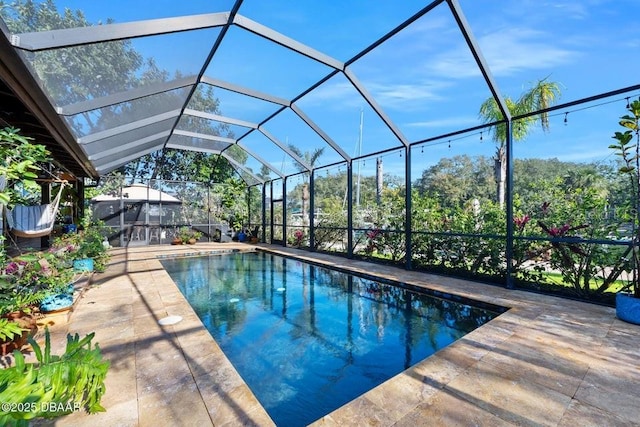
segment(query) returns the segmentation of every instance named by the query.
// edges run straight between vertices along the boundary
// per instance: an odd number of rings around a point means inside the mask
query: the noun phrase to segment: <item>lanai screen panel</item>
[[[187,99],[190,90],[189,86],[115,104],[93,110],[82,112],[66,117],[67,123],[80,141],[99,139],[100,135],[95,135],[106,132],[109,136],[134,129],[138,129],[158,123],[168,122],[164,130],[170,130],[179,115],[181,107]],[[147,130],[155,133],[157,128]]]
[[[632,52],[638,52],[640,33],[636,20],[630,18],[630,14],[638,13],[638,4],[632,1],[612,2],[565,2],[544,7],[534,2],[501,4],[490,0],[459,0],[485,58],[505,96],[510,95],[515,98],[523,89],[541,79],[547,79],[563,84],[562,102],[575,100],[639,83],[637,71],[630,63]]]
[[[187,75],[198,73],[211,48],[210,40],[216,38],[219,28],[214,28],[130,39],[102,42],[70,47],[63,47],[32,53],[26,57],[55,105],[61,107],[93,99],[98,99]],[[189,51],[190,61],[177,61],[172,52]],[[68,38],[70,43],[75,40],[73,32]]]
[[[365,86],[410,142],[418,141],[481,124],[478,113],[481,104],[490,97],[491,93],[455,20],[448,5],[444,2],[354,63],[351,67]]]
[[[293,98],[330,72],[331,68],[316,61],[241,28],[234,26],[229,29],[215,55],[215,59],[206,71],[206,75],[255,90],[267,93],[287,99]]]
[[[346,153],[355,158],[367,153],[378,152],[391,148],[402,146],[401,142],[343,73],[338,73],[295,103],[342,148]]]
[[[285,0],[277,0],[265,2],[260,0],[244,0],[238,13],[260,23],[344,62],[348,60],[406,19],[424,7],[426,2],[417,0],[411,0],[399,2],[388,2],[352,1],[343,2],[329,1],[293,2]]]
[[[272,134],[287,146],[293,147],[302,155],[302,159],[307,161],[314,157],[314,153],[321,151],[321,154],[316,158],[315,165],[319,165],[333,163],[342,160],[340,154],[333,149],[319,134],[312,129],[295,113],[291,109],[287,109],[264,124],[264,128]]]
[[[253,124],[255,128],[267,117],[273,114],[283,107],[282,105],[248,95],[242,92],[237,91],[216,86],[207,82],[217,82],[206,74],[204,82],[198,90],[207,90],[212,87],[214,96],[218,101],[217,108],[213,109],[206,106],[199,105],[192,99],[187,106],[188,109],[200,110],[209,113],[216,114]],[[240,90],[249,89],[237,85],[230,85],[235,89]]]
[[[118,153],[109,154],[108,156],[102,157],[98,160],[94,160],[93,162],[101,175],[106,174],[130,162],[134,161],[147,154],[157,152],[162,149],[167,135],[163,135],[159,138],[155,138],[154,136],[146,137],[149,141],[134,148]]]
[[[209,136],[214,136],[226,138],[235,139],[236,133],[233,128],[241,134],[246,133],[246,129],[241,131],[242,128],[233,126],[222,122],[192,115],[182,115],[179,120],[176,129],[181,131],[199,133]]]
[[[583,2],[564,2],[547,8],[528,2],[520,4],[497,4],[490,0],[460,0],[470,25],[503,96],[517,102],[521,96],[541,80],[558,84],[559,96],[554,104],[571,102],[598,94],[639,84],[637,61],[633,66],[640,44],[640,29],[634,19],[629,19],[629,13],[639,10],[636,2],[599,2],[587,4]],[[625,98],[636,98],[640,94],[636,91],[593,103],[579,105],[550,113],[549,132],[543,132],[537,124],[526,139],[516,145],[518,155],[534,157],[539,156],[575,161],[599,161],[603,159],[620,115],[624,114]]]
[[[157,148],[159,134],[150,121],[155,117],[164,123],[170,111],[201,110],[231,119],[219,122],[234,128],[233,137],[249,148],[259,126],[287,144],[291,140],[303,155],[325,146],[325,151],[313,166],[332,165],[356,154],[366,156],[380,150],[433,139],[448,133],[475,127],[483,121],[478,112],[482,102],[491,96],[490,83],[495,81],[497,92],[516,100],[523,90],[544,78],[559,82],[562,103],[638,83],[633,61],[640,32],[628,13],[634,10],[633,2],[611,2],[589,5],[567,3],[541,6],[537,4],[496,4],[492,0],[408,1],[395,4],[384,2],[348,2],[226,1],[154,2],[154,8],[126,0],[83,2],[61,0],[52,5],[46,21],[30,20],[28,25],[15,25],[15,9],[3,8],[1,13],[14,37],[10,39],[35,74],[62,118],[84,145],[95,141],[123,131],[122,145],[128,149],[138,144],[128,137],[138,129],[150,131],[140,141],[141,155]],[[351,102],[365,102],[362,150],[353,148],[360,135],[350,136],[351,124],[359,122],[348,114]],[[346,81],[354,84],[365,97],[322,98]],[[95,25],[91,32],[73,31],[60,38],[50,33],[40,38],[27,33],[75,26]],[[213,86],[216,106],[202,105],[192,90],[194,84]],[[585,122],[576,127],[574,140],[585,140],[594,124]],[[274,143],[267,144],[280,154],[296,159]],[[102,172],[120,162],[99,163]],[[182,79],[193,79],[178,88],[170,84]],[[67,8],[73,12],[64,19],[56,15]],[[172,25],[158,25],[157,19],[168,19]],[[87,154],[96,160],[95,144]],[[292,166],[285,173],[296,173],[300,168]],[[191,101],[179,102],[189,95],[195,95]],[[267,157],[251,146],[257,157]],[[534,141],[539,135],[532,133],[527,141]],[[489,74],[482,75],[482,60]],[[159,84],[170,85],[153,93]],[[313,124],[299,116],[306,113]],[[566,149],[579,150],[575,143]]]
[[[195,135],[172,134],[167,144],[167,148],[181,149],[186,150],[198,151],[212,153],[218,153],[227,148],[232,143],[227,141],[219,141],[202,138]]]
[[[272,179],[278,176],[272,172],[268,167],[257,158],[240,147],[236,145],[231,145],[224,153],[243,166],[250,172],[263,180]]]
[[[262,132],[258,131],[254,131],[240,140],[238,145],[256,154],[262,159],[271,167],[275,169],[273,172],[282,176],[294,173],[297,171],[304,170],[305,166],[300,163],[288,152],[284,150]],[[281,140],[267,132],[268,135],[276,140],[280,144],[286,147],[286,140]]]
[[[66,8],[73,10],[80,9],[89,21],[106,23],[109,18],[118,22],[128,22],[191,15],[224,12],[230,11],[236,0],[192,0],[180,2],[173,0],[155,0],[151,3],[147,2],[138,2],[134,4],[129,0],[92,0],[89,5],[86,1],[75,0],[58,0],[54,2],[61,12]]]
[[[166,139],[176,118],[171,118],[140,127],[110,135],[106,132],[91,135],[95,137],[82,144],[82,146],[89,156],[95,158],[100,158],[104,155],[120,153],[131,148],[144,147],[146,141],[148,142],[154,139]],[[104,135],[104,137],[99,136]]]

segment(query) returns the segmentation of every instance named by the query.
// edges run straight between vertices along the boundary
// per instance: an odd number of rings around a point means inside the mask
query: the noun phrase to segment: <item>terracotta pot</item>
[[[189,239],[188,243],[191,244],[195,244],[197,241],[198,240],[194,238],[190,238],[192,239]]]

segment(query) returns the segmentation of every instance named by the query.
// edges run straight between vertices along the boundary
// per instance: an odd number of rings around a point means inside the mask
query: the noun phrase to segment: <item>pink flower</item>
[[[549,229],[549,234],[554,237],[557,237],[562,236],[570,229],[570,225],[566,224],[561,227],[553,227]]]
[[[5,269],[6,274],[14,274],[18,272],[19,270],[19,266],[15,261],[14,263],[13,261],[8,263],[6,268]]]
[[[381,230],[379,229],[373,229],[375,230],[371,230],[367,231],[367,237],[372,240],[373,240],[378,237],[379,234],[380,236]]]
[[[530,220],[531,219],[529,215],[525,215],[521,217],[515,217],[514,219],[514,223],[520,232],[523,230],[525,226]]]

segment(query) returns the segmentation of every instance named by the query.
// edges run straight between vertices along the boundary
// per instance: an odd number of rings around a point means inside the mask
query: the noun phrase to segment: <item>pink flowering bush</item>
[[[366,233],[367,243],[365,249],[365,254],[371,255],[374,251],[379,249],[379,239],[382,235],[382,230],[378,228],[372,230],[368,230]]]
[[[567,212],[558,209],[559,204],[544,201],[532,215],[516,215],[513,220],[516,237],[524,237],[542,233],[543,238],[531,239],[518,239],[514,241],[514,266],[519,279],[540,285],[549,283],[549,277],[543,273],[551,271],[560,273],[564,283],[571,286],[576,294],[582,296],[592,293],[602,293],[610,289],[628,267],[624,256],[625,246],[619,246],[610,248],[589,242],[604,232],[602,226],[595,220],[588,221],[578,215],[569,218]],[[534,214],[538,219],[532,221]],[[578,225],[571,224],[573,219]]]
[[[15,311],[27,309],[32,305],[40,301],[47,293],[60,291],[68,286],[72,279],[72,270],[65,267],[63,262],[64,258],[53,252],[36,252],[9,258],[4,250],[0,250],[0,315]]]
[[[304,238],[304,233],[302,230],[298,229],[294,231],[294,245],[298,247],[299,247],[302,245]]]

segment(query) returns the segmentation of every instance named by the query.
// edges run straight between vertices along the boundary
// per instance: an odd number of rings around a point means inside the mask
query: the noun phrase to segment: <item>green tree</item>
[[[290,144],[289,149],[300,158],[304,160],[307,165],[308,165],[313,169],[318,160],[324,152],[325,147],[317,148],[312,152],[305,151],[304,153],[295,145]],[[303,226],[308,226],[309,223],[307,211],[309,196],[309,187],[308,180],[305,180],[301,188],[302,216]],[[296,163],[297,167],[300,172],[306,172],[306,169]]]
[[[569,162],[565,162],[555,159],[515,159],[514,164],[514,200],[518,200],[513,206],[528,214],[535,211],[545,202],[558,202],[558,197],[564,198],[563,203],[573,197],[578,192],[589,192],[604,199],[608,196],[611,183],[603,174],[601,168],[594,164],[584,164]],[[597,214],[603,215],[603,211]]]
[[[414,188],[421,194],[436,198],[443,206],[448,207],[458,206],[474,198],[481,200],[486,199],[491,199],[491,166],[488,159],[483,156],[458,155],[451,158],[443,158],[435,165],[423,171],[422,176],[414,182]]]
[[[560,87],[558,83],[549,81],[545,78],[540,80],[524,93],[515,101],[508,97],[505,100],[506,105],[512,115],[517,116],[546,109],[551,106],[560,95]],[[494,159],[494,171],[497,190],[497,200],[501,208],[504,206],[505,198],[506,168],[506,153],[507,127],[505,123],[501,123],[491,128],[492,138],[497,144]],[[537,115],[525,117],[513,123],[512,130],[513,141],[523,141],[530,133],[538,122],[544,131],[549,131],[549,120],[547,111]],[[495,98],[491,97],[480,106],[479,117],[486,123],[490,123],[504,120]]]
[[[143,81],[156,80],[163,77],[153,62],[145,62],[142,57],[133,47],[130,41],[123,40],[112,42],[38,52],[31,57],[33,68],[54,101],[59,106],[65,106],[91,98],[98,98],[140,86]],[[32,0],[19,0],[11,2],[0,1],[4,19],[11,32],[17,33],[91,26],[82,11],[66,9],[61,14],[52,0],[39,3]],[[85,112],[71,118],[71,125],[80,135],[113,127],[119,114],[131,114],[130,104],[102,109],[97,115],[93,112]],[[112,23],[111,19],[105,23]]]

